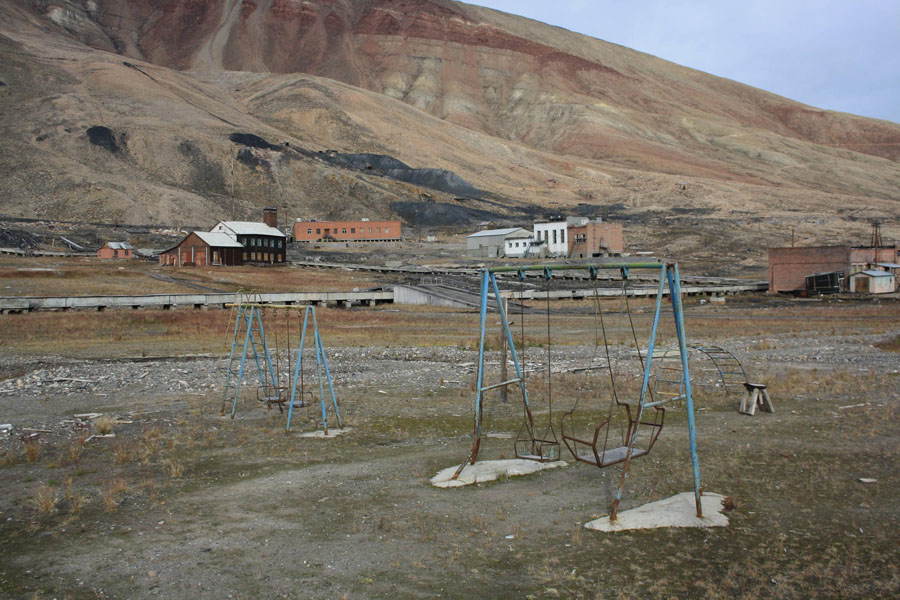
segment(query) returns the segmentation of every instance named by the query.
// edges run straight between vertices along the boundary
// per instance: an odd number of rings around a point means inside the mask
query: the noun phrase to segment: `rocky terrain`
[[[518,17],[448,0],[204,1],[11,0],[0,5],[0,105],[16,109],[0,111],[0,177],[9,193],[0,200],[0,215],[130,223],[204,223],[227,217],[254,218],[262,205],[278,205],[287,217],[399,216],[417,225],[465,228],[484,221],[516,223],[566,212],[620,218],[649,248],[676,256],[694,254],[760,263],[766,246],[789,243],[793,228],[798,243],[865,242],[871,219],[882,219],[887,240],[897,238],[900,125],[812,107],[605,42]],[[377,168],[360,167],[353,157],[380,155]]]

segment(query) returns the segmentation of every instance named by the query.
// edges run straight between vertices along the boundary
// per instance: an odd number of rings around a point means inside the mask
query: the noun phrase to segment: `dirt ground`
[[[227,312],[8,314],[0,322],[0,422],[14,425],[11,435],[0,434],[0,541],[0,596],[14,598],[760,598],[865,598],[895,596],[900,589],[897,494],[900,303],[889,301],[796,302],[753,297],[714,307],[691,302],[686,311],[690,342],[724,345],[742,359],[750,378],[768,383],[777,412],[748,417],[735,412],[740,391],[697,385],[699,447],[705,488],[733,498],[729,528],[705,530],[657,530],[612,534],[587,531],[581,525],[606,513],[619,467],[600,470],[581,464],[496,483],[449,490],[430,487],[428,478],[463,459],[469,447],[477,324],[473,313],[402,307],[321,311],[322,334],[330,353],[342,410],[353,431],[331,441],[299,437],[317,426],[314,410],[301,408],[293,432],[284,433],[284,415],[259,406],[248,389],[234,420],[221,417]],[[684,409],[671,407],[661,438],[650,455],[634,463],[623,500],[625,509],[691,489]],[[596,320],[585,307],[572,303],[554,306],[549,350],[554,372],[605,363],[604,350],[595,346]],[[606,370],[553,374],[553,424],[568,410],[582,426],[606,415],[610,390]],[[619,392],[632,399],[639,369],[625,314],[610,303],[605,323]],[[525,326],[529,387],[539,423],[548,422],[546,322],[529,314]],[[485,426],[491,433],[515,434],[522,420],[513,394],[507,405],[490,396]],[[484,458],[512,457],[512,440],[490,436],[483,443]],[[268,313],[270,336],[281,330],[278,347],[285,362],[288,324]],[[636,304],[635,325],[641,341],[650,320],[646,305]],[[110,318],[125,337],[97,331],[100,320]],[[495,340],[488,347],[493,380],[500,359]],[[698,357],[692,364],[699,382],[709,374]]]

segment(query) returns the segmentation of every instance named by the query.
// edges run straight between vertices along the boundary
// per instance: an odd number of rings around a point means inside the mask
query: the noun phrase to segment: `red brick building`
[[[293,237],[296,242],[329,242],[352,241],[360,242],[367,241],[400,241],[402,233],[401,221],[380,221],[358,220],[356,221],[296,221],[293,226]]]
[[[610,223],[598,221],[590,221],[577,224],[570,224],[568,228],[568,257],[573,258],[587,258],[611,255],[618,255],[624,253],[624,240],[623,225],[616,223]]]
[[[881,262],[896,263],[898,258],[898,248],[894,246],[871,247],[829,246],[805,247],[770,248],[768,252],[769,293],[801,291],[805,289],[805,277],[820,273],[841,272],[847,277],[854,273],[866,270],[867,265]]]
[[[129,259],[134,257],[134,248],[127,242],[108,242],[97,251],[98,258],[107,259]]]

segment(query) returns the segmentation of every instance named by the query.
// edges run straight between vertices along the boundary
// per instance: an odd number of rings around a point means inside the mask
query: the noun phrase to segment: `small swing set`
[[[304,380],[304,355],[307,339],[311,339],[314,362],[313,374],[318,390],[318,403],[320,407],[320,423],[326,437],[329,432],[329,412],[334,418],[338,429],[344,429],[343,418],[339,407],[330,366],[316,316],[315,306],[261,304],[252,296],[241,296],[238,302],[230,306],[236,311],[230,338],[231,347],[227,369],[221,414],[225,416],[227,409],[234,420],[249,370],[255,368],[257,378],[256,399],[268,408],[276,407],[283,414],[287,405],[286,430],[291,431],[295,409],[313,406],[316,402],[312,391],[307,390]],[[265,309],[277,309],[282,318],[280,324],[284,334],[279,338],[277,326],[274,331],[275,352],[271,352],[264,322]],[[291,311],[303,310],[302,325],[298,317],[299,343],[296,349],[291,348]],[[282,363],[281,338],[286,341],[286,369]]]
[[[678,264],[642,263],[619,263],[591,265],[539,265],[482,269],[479,346],[474,405],[474,421],[472,445],[468,456],[451,478],[457,479],[468,464],[476,464],[481,447],[485,392],[515,384],[520,391],[523,419],[515,440],[515,454],[517,458],[542,462],[559,461],[561,445],[565,447],[576,461],[601,468],[622,464],[621,474],[610,509],[610,521],[615,522],[632,460],[650,454],[664,427],[666,404],[677,400],[684,401],[686,407],[696,510],[697,517],[702,517],[700,467],[696,447],[696,432]],[[575,433],[574,420],[578,402],[559,420],[558,435],[553,423],[552,355],[550,310],[551,284],[554,271],[587,270],[594,285],[595,322],[602,334],[610,392],[608,412],[587,432]],[[529,271],[541,271],[546,284],[546,351],[545,356],[547,419],[543,427],[537,424],[528,393],[525,371],[513,335],[497,279],[497,274],[516,273],[521,282]],[[636,402],[628,402],[621,397],[612,364],[606,326],[599,299],[598,271],[614,268],[620,272],[626,313],[642,373],[640,392]],[[671,300],[673,320],[681,358],[682,384],[680,394],[656,397],[651,386],[655,346],[663,309],[663,297],[668,290]],[[641,351],[628,300],[633,291],[628,288],[629,271],[637,269],[658,271],[658,281],[652,322],[645,354]],[[486,384],[485,354],[488,323],[487,315],[489,299],[493,299],[499,313],[501,326],[515,371],[514,378],[494,384]],[[621,443],[612,443],[610,431],[616,409],[624,412],[626,423]],[[525,352],[524,304],[520,321],[522,331],[519,347]]]

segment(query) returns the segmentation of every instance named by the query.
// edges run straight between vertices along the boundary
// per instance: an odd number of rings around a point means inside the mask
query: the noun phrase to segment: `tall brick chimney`
[[[271,227],[276,228],[278,227],[277,208],[268,208],[263,208],[263,223]]]

